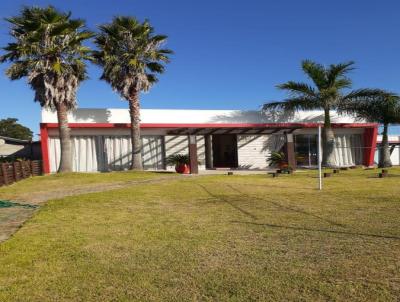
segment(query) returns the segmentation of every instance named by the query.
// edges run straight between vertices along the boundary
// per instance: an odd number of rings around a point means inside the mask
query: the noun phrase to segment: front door
[[[237,135],[212,135],[213,163],[214,168],[238,168],[237,143]]]

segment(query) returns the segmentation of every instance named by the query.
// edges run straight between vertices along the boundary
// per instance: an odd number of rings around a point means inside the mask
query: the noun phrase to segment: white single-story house
[[[186,110],[164,109],[141,109],[142,156],[145,169],[154,170],[174,169],[166,166],[165,159],[172,154],[188,154],[199,163],[198,169],[230,168],[235,169],[267,169],[268,165],[266,159],[272,151],[284,150],[289,162],[293,166],[314,167],[317,163],[317,138],[318,126],[323,123],[323,111],[297,112],[293,114],[273,113],[267,114],[260,111],[225,110]],[[131,160],[130,127],[129,113],[127,109],[79,109],[70,113],[68,117],[71,130],[73,153],[73,171],[89,172],[128,169]],[[349,116],[340,116],[332,111],[331,117],[335,135],[335,159],[337,166],[373,165],[378,125],[355,120]],[[42,152],[45,172],[56,172],[58,167],[60,158],[60,146],[58,133],[57,114],[43,109],[42,114],[41,130]],[[197,167],[192,172],[197,173]]]

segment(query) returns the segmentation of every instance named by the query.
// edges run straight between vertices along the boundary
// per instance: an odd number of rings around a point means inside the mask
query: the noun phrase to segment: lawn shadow
[[[312,232],[318,232],[329,233],[340,234],[358,236],[363,236],[377,238],[389,239],[400,240],[400,237],[396,236],[386,235],[382,235],[363,233],[352,232],[336,230],[318,229],[314,229],[302,227],[288,226],[272,224],[264,223],[249,222],[237,221],[231,221],[231,223],[247,224],[275,228],[287,229],[294,230]]]
[[[236,188],[230,185],[231,184],[225,184],[229,187],[234,191],[242,195],[262,201],[270,203],[274,205],[279,208],[297,213],[313,217],[333,225],[341,227],[346,227],[345,225],[319,216],[300,209],[292,207],[285,206],[279,203],[279,202],[268,200],[255,196],[254,196],[244,193]]]
[[[400,177],[400,175],[392,174],[388,174],[383,178],[391,178]],[[380,178],[382,177],[379,177],[379,173],[377,172],[376,174],[370,175],[366,178]]]
[[[243,214],[255,220],[259,219],[253,214],[245,210],[234,204],[229,200],[222,195],[213,194],[212,192],[207,189],[204,185],[198,184],[197,185],[205,191],[208,195],[217,200],[219,200],[228,204],[233,208],[237,210]]]

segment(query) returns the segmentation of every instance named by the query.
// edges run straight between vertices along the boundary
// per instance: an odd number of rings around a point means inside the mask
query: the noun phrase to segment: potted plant
[[[188,174],[190,173],[189,160],[189,156],[186,154],[175,154],[168,156],[166,159],[166,164],[171,166],[175,166],[175,171],[178,173],[184,174]]]
[[[267,159],[269,166],[279,167],[279,169],[287,169],[289,166],[287,162],[286,163],[285,155],[283,152],[279,152],[273,151],[275,152],[271,152],[271,154]]]

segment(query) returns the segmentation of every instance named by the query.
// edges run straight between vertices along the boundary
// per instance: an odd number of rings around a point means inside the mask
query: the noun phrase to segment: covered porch
[[[167,135],[187,137],[191,173],[195,174],[199,173],[198,158],[198,141],[195,136],[204,136],[205,162],[205,168],[209,170],[245,170],[249,167],[238,164],[238,148],[262,137],[279,137],[279,144],[275,143],[276,148],[268,151],[283,151],[285,155],[287,164],[295,170],[301,162],[297,153],[301,153],[301,149],[302,145],[300,139],[306,136],[315,136],[313,143],[317,144],[316,134],[319,123],[272,123],[268,124],[233,124],[191,125],[187,125],[167,130]],[[367,166],[372,166],[374,153],[376,142],[377,129],[375,124],[346,124],[332,124],[335,129],[335,156],[340,158],[341,166],[346,160],[349,164],[344,163],[345,166],[356,165],[361,164]],[[310,154],[308,159],[309,167],[311,167],[312,158],[317,158],[317,152],[316,145],[312,149],[313,155]],[[248,137],[251,138],[243,143],[239,142],[239,137]],[[264,156],[263,161],[265,162],[268,156]],[[306,135],[303,133],[315,133]]]
[[[296,162],[294,140],[293,132],[305,126],[301,125],[291,124],[269,124],[259,125],[228,124],[221,125],[216,124],[212,125],[193,125],[185,127],[181,127],[167,130],[167,135],[176,136],[187,137],[190,168],[191,174],[199,174],[198,143],[197,136],[204,136],[205,162],[205,168],[209,170],[246,170],[246,167],[239,165],[238,156],[238,148],[240,145],[237,138],[245,136],[251,137],[250,141],[263,136],[272,136],[279,137],[279,140],[283,139],[280,144],[279,150],[283,150],[285,154],[287,163],[294,169],[296,169]],[[248,144],[248,141],[243,144]]]

